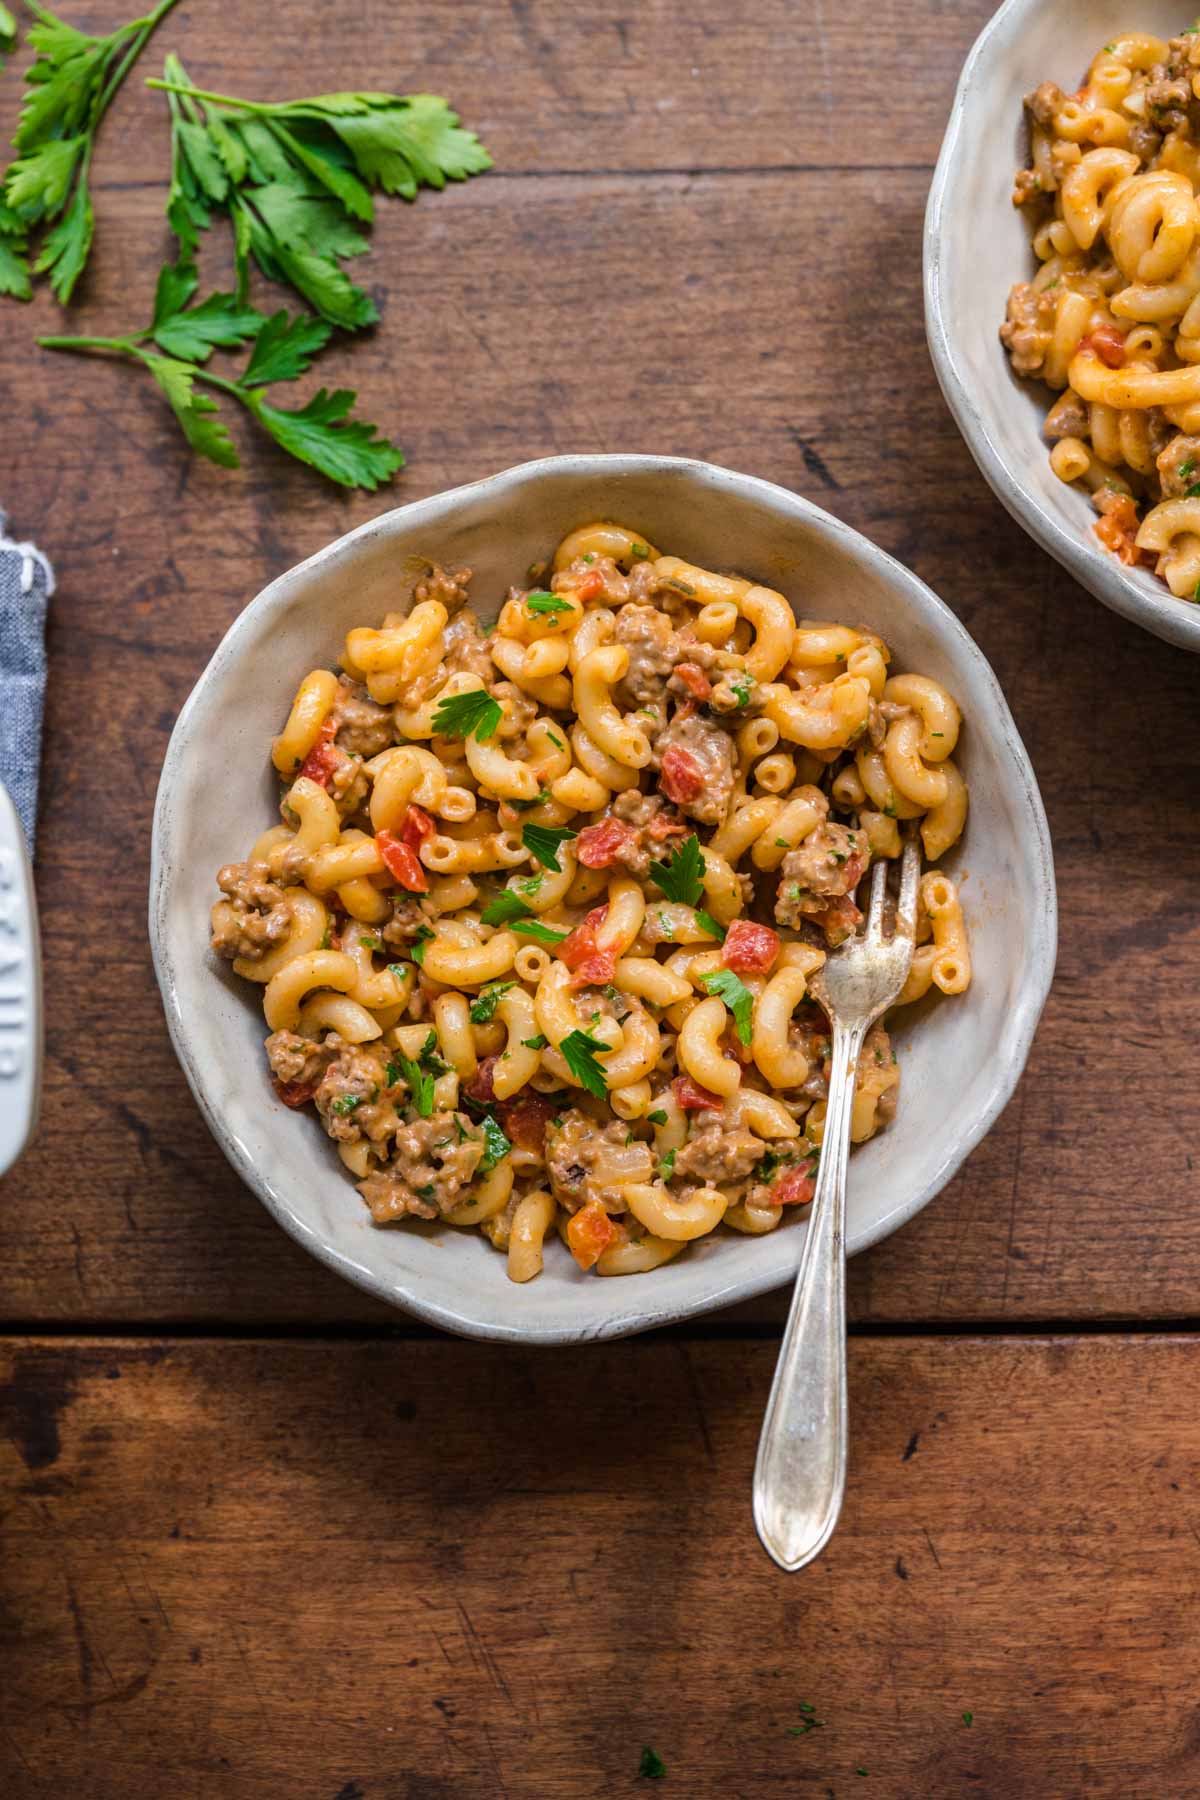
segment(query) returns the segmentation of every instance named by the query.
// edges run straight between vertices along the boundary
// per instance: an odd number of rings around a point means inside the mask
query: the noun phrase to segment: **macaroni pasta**
[[[513,1281],[534,1279],[556,1235],[581,1267],[605,1276],[659,1268],[722,1223],[757,1236],[811,1200],[828,1084],[829,1026],[807,991],[808,977],[862,920],[854,895],[872,857],[898,857],[904,832],[919,832],[931,864],[959,839],[967,814],[967,787],[953,760],[962,722],[954,697],[926,676],[890,673],[888,647],[870,630],[795,618],[784,596],[749,580],[696,568],[614,523],[581,527],[505,601],[490,635],[467,605],[470,571],[429,571],[407,609],[347,635],[338,669],[306,674],[271,756],[282,782],[281,823],[262,833],[247,859],[219,871],[212,946],[262,990],[273,1092],[285,1107],[313,1107],[379,1226],[415,1216],[482,1233],[505,1257]],[[940,870],[923,878],[919,959],[901,1001],[964,991],[972,970],[956,884]],[[852,1135],[862,1142],[891,1119],[900,1075],[885,1027],[874,1027],[863,1050]]]
[[[1045,417],[1044,433],[1053,443],[1050,465],[1060,480],[1084,487],[1101,517],[1095,528],[1104,546],[1128,565],[1151,565],[1176,597],[1200,602],[1200,92],[1200,31],[1195,27],[1168,41],[1137,31],[1119,34],[1095,54],[1082,87],[1070,95],[1046,80],[1026,100],[1031,136],[1030,166],[1017,173],[1013,199],[1030,217],[1039,273],[1012,288],[1001,336],[1017,375],[1040,378],[1058,394]]]

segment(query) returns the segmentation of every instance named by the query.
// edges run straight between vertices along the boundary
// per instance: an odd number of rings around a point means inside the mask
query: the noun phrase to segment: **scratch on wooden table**
[[[514,1705],[512,1693],[495,1657],[476,1628],[462,1600],[456,1600],[455,1605],[463,1627],[463,1633],[474,1663],[478,1666],[482,1664],[493,1684],[510,1705]]]

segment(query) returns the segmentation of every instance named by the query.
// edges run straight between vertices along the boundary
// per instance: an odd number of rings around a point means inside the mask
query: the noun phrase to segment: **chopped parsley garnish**
[[[1200,580],[1198,580],[1191,597],[1195,601],[1200,601]]]
[[[405,980],[408,972],[407,965],[403,963],[388,964],[386,972],[391,973],[398,982]],[[413,952],[414,960],[418,960],[415,947]],[[432,933],[428,933],[431,938]]]
[[[470,1005],[469,1016],[472,1023],[479,1024],[489,1023],[494,1017],[498,1000],[507,992],[517,985],[515,980],[496,983],[484,990]]]
[[[1188,486],[1185,492],[1185,497],[1190,498],[1200,495],[1200,482],[1194,482]]]
[[[1186,480],[1193,472],[1196,466],[1195,458],[1189,457],[1180,467],[1178,471],[1179,477]]]
[[[585,553],[582,559],[584,563],[590,565],[595,561],[594,553]]]
[[[572,828],[531,825],[524,826],[522,833],[522,843],[542,866],[556,873],[562,872],[558,854],[561,845],[576,838],[578,834]]]
[[[366,1095],[346,1095],[333,1102],[330,1109],[336,1116],[345,1117],[351,1115],[364,1103]]]
[[[632,1010],[627,998],[613,983],[606,983],[602,990],[605,997],[614,1008],[619,1023],[623,1023],[629,1017]]]
[[[661,1179],[665,1182],[670,1180],[672,1176],[676,1157],[676,1149],[670,1149],[659,1162],[658,1171]]]
[[[378,950],[382,948],[381,940],[376,935],[360,934],[358,940],[360,945],[367,948],[372,951]]]
[[[430,1029],[419,1054],[420,1065],[432,1074],[437,1075],[448,1073],[450,1067],[436,1052],[438,1040],[436,1030]]]
[[[327,923],[322,937],[319,948],[323,950],[327,950],[331,948],[331,928]]]
[[[666,1125],[668,1122],[668,1114],[664,1111],[659,1109],[646,1114],[648,1122],[657,1125]]]
[[[688,583],[677,577],[671,577],[667,585],[684,594],[689,597],[695,597],[696,591],[695,587]]]
[[[674,926],[665,913],[660,911],[657,915],[658,923],[663,939],[669,941],[674,941],[675,937]]]
[[[701,928],[720,942],[724,941],[727,934],[725,928],[720,924],[706,911],[702,909],[696,909],[696,921]]]
[[[525,605],[530,614],[555,614],[572,611],[570,603],[557,594],[547,590],[533,590],[526,595]]]
[[[791,848],[790,840],[786,838],[775,838],[774,843],[775,847],[781,847],[787,849]]]
[[[739,708],[744,708],[748,705],[755,682],[754,677],[747,672],[740,674],[728,684],[737,701]]]
[[[548,1040],[546,1036],[542,1034],[538,1034],[530,1039],[521,1041],[523,1046],[531,1049],[538,1050],[545,1048],[548,1044]]]
[[[738,1037],[744,1046],[750,1045],[752,1033],[753,997],[750,991],[734,972],[722,969],[703,976],[700,982],[708,993],[722,999],[733,1015]]]
[[[534,896],[540,891],[545,879],[544,874],[537,874],[518,881],[516,885],[518,892],[528,898]]]
[[[663,1778],[666,1773],[666,1767],[661,1758],[649,1745],[643,1747],[639,1763],[638,1772],[639,1777],[654,1778]]]
[[[667,899],[695,907],[703,892],[702,878],[705,872],[705,862],[696,833],[691,833],[665,862],[651,861],[649,872]]]
[[[793,1163],[797,1159],[791,1155],[780,1155],[768,1150],[753,1169],[752,1180],[762,1183],[768,1183],[780,1167]],[[812,1710],[810,1703],[801,1703],[801,1710]]]
[[[429,927],[422,925],[411,945],[411,954],[412,960],[418,967],[423,966],[426,946],[434,937],[434,933]],[[393,972],[397,971],[403,965],[392,965]]]
[[[558,1046],[570,1071],[584,1088],[598,1098],[604,1098],[608,1091],[603,1072],[596,1059],[597,1053],[604,1052],[609,1048],[589,1033],[576,1029],[569,1033]]]
[[[630,548],[630,555],[632,560],[645,560],[649,559],[651,553],[648,545],[635,541]]]
[[[480,916],[483,923],[495,926],[506,924],[518,919],[525,919],[532,916],[533,909],[515,891],[506,888],[494,897],[485,908]]]
[[[473,737],[478,741],[483,741],[493,736],[503,716],[501,705],[483,689],[445,696],[437,705],[432,720],[434,735],[446,737]]]
[[[540,943],[553,946],[563,942],[569,934],[566,930],[553,928],[535,920],[514,920],[512,928],[516,934],[529,937]]]
[[[497,1163],[511,1151],[512,1144],[492,1114],[485,1114],[481,1121],[481,1125],[484,1136],[484,1152],[476,1172],[480,1174],[490,1173]]]
[[[556,736],[554,732],[547,729],[546,735],[551,743],[557,748],[564,751],[566,747],[562,739]]]
[[[434,1077],[417,1062],[401,1054],[398,1059],[402,1075],[409,1089],[410,1098],[419,1116],[427,1118],[433,1114]]]
[[[964,1725],[969,1726],[973,1723],[973,1712],[969,1711],[965,1711],[961,1714]]]

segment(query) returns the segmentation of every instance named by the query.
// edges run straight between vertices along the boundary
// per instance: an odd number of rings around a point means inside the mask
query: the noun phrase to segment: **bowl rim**
[[[1043,7],[1044,0],[1005,0],[975,39],[959,79],[927,201],[923,237],[923,282],[927,344],[942,394],[976,463],[997,498],[1019,525],[1107,608],[1176,647],[1200,654],[1200,609],[1174,597],[1155,577],[1141,571],[1128,571],[1118,561],[1051,512],[1035,494],[1025,488],[1018,468],[1010,464],[991,431],[977,392],[959,366],[943,293],[942,244],[954,169],[961,157],[960,145],[973,95],[986,79],[988,58],[1006,36],[1020,40],[1019,21]]]
[[[327,1267],[379,1299],[434,1326],[475,1339],[540,1344],[600,1341],[687,1320],[785,1285],[795,1271],[763,1265],[742,1279],[719,1284],[698,1303],[622,1305],[616,1293],[611,1317],[600,1327],[539,1323],[513,1326],[426,1298],[414,1283],[384,1277],[347,1256],[298,1215],[213,1104],[190,1046],[170,951],[169,919],[172,881],[167,852],[173,797],[191,742],[191,717],[263,614],[286,603],[294,586],[315,566],[351,557],[355,543],[394,526],[438,518],[464,502],[561,472],[592,475],[598,480],[619,474],[684,475],[737,490],[773,510],[784,509],[855,561],[883,588],[900,588],[932,610],[937,628],[988,689],[994,723],[989,729],[1011,758],[1033,835],[1021,838],[1038,901],[1034,935],[1026,944],[1025,979],[1010,1011],[991,1096],[914,1195],[847,1239],[847,1254],[855,1255],[907,1223],[939,1193],[1005,1109],[1022,1074],[1053,981],[1057,955],[1057,898],[1050,833],[1034,771],[997,678],[982,651],[954,613],[919,577],[861,533],[805,498],[775,483],[697,459],[636,453],[562,454],[525,462],[467,484],[389,509],[342,535],[269,582],[235,617],[206,664],[178,715],[162,764],[153,813],[149,899],[149,932],[153,962],[172,1045],[206,1125],[233,1168],[282,1228]]]

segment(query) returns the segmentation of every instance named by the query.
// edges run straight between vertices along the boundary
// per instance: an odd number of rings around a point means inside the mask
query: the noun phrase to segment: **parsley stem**
[[[107,350],[126,355],[138,355],[137,345],[129,339],[82,336],[44,336],[36,340],[40,347],[57,350],[73,350],[87,352],[95,350]]]
[[[263,113],[282,109],[269,103],[261,103],[200,89],[192,85],[169,81],[163,78],[151,77],[146,80],[145,87],[185,96],[196,101],[254,112]],[[169,0],[173,5],[176,0]]]
[[[156,28],[178,2],[178,0],[160,0],[160,4],[141,20],[135,22],[136,36],[102,91],[94,108],[90,121],[90,127],[93,132],[99,124],[133,64],[138,58]]]

